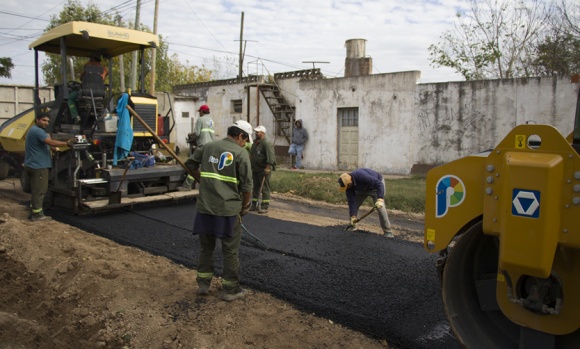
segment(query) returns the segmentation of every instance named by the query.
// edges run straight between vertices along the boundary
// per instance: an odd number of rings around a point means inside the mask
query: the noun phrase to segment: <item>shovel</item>
[[[129,168],[132,163],[132,160],[128,162],[121,178],[118,186],[117,191],[111,192],[109,196],[109,205],[120,204],[121,202],[121,198],[122,194],[121,187],[126,175]]]
[[[359,222],[368,216],[377,209],[374,207],[365,214],[359,218],[355,219],[354,222],[355,224]],[[348,225],[345,229],[347,231],[354,231],[357,229],[353,227],[355,226]]]

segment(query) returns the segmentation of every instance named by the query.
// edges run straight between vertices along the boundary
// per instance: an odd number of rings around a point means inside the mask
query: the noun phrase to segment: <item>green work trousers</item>
[[[79,93],[75,90],[70,93],[68,99],[67,103],[69,107],[70,115],[73,121],[79,115],[76,103],[77,98]]]
[[[222,288],[225,293],[236,293],[240,291],[239,280],[239,250],[241,239],[241,224],[238,218],[236,220],[232,238],[220,238],[221,242],[223,258]],[[198,263],[198,271],[196,280],[199,285],[203,284],[209,286],[214,274],[214,252],[217,239],[214,235],[208,234],[199,234],[200,242],[200,255]]]
[[[264,171],[256,171],[252,172],[253,178],[253,183],[252,204],[255,208],[258,204],[260,193],[260,189],[262,195],[261,204],[260,208],[267,209],[269,206],[271,196],[270,181],[271,175],[271,171],[267,176]]]
[[[26,168],[26,171],[28,175],[30,180],[31,192],[31,205],[32,213],[39,213],[43,211],[43,204],[45,196],[48,190],[48,183],[49,169],[47,168],[36,169]]]

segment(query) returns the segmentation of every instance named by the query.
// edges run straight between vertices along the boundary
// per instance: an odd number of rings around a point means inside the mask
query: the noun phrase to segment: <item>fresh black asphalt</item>
[[[267,251],[258,248],[247,233],[240,250],[242,285],[250,288],[269,293],[292,304],[300,310],[323,317],[373,337],[387,340],[391,346],[399,348],[460,348],[451,332],[443,309],[439,282],[435,270],[435,256],[427,253],[420,244],[396,239],[390,239],[374,234],[362,232],[345,232],[342,226],[323,227],[275,219],[255,214],[249,214],[244,217],[244,224],[250,233],[269,246]],[[56,211],[49,212],[56,219],[123,244],[134,246],[192,268],[196,267],[199,246],[197,237],[192,236],[191,231],[195,214],[195,200],[162,206],[147,205],[124,211],[88,216],[78,216]]]

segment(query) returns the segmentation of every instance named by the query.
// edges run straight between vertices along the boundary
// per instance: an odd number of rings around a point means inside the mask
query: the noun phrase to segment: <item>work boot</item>
[[[353,225],[349,224],[345,229],[345,231],[354,232],[358,230],[356,226],[357,225],[351,224]]]
[[[257,203],[252,203],[251,207],[250,207],[249,211],[256,211],[258,210],[257,205]]]
[[[51,218],[47,216],[44,215],[43,212],[37,212],[39,213],[34,213],[32,214],[30,219],[34,222],[41,221],[50,220]]]
[[[383,235],[388,238],[393,238],[394,236],[392,229],[391,230],[390,228],[386,230]]]
[[[222,300],[230,302],[231,301],[244,297],[246,293],[246,290],[244,289],[239,288],[238,292],[234,293],[222,293],[220,297]]]
[[[210,285],[204,284],[199,284],[199,289],[198,287],[197,294],[200,295],[205,295],[209,294]]]
[[[268,212],[268,205],[262,205],[262,207],[258,210],[258,214],[267,214]]]

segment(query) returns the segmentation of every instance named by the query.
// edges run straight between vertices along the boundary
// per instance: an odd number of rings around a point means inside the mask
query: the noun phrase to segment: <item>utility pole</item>
[[[242,76],[243,58],[243,51],[242,47],[243,41],[243,32],[244,16],[244,12],[242,12],[241,15],[241,21],[240,38],[239,57],[239,69],[238,82],[242,82]]]
[[[154,96],[155,92],[155,81],[156,75],[155,77],[156,61],[156,48],[152,48],[152,66],[150,84],[150,91],[149,93]],[[158,12],[159,0],[155,0],[154,20],[153,33],[157,36],[157,32]]]
[[[119,55],[119,60],[120,80],[120,89],[123,93],[124,92],[126,91],[125,86],[125,82],[124,63],[124,59],[123,55]],[[121,27],[122,22],[121,21],[121,16],[117,16],[117,22],[119,27]]]
[[[131,76],[131,86],[132,92],[136,90],[137,65],[138,54],[137,50],[133,52],[132,60],[131,69],[132,67]],[[137,0],[136,11],[135,21],[135,25],[134,26],[136,30],[139,30],[140,15],[140,10],[141,0]]]

